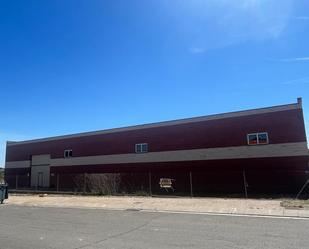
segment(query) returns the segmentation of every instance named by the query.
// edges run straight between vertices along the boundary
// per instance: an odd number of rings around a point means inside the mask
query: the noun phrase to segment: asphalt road
[[[135,211],[109,211],[90,209],[44,208],[36,208],[7,205],[0,205],[0,249],[40,249],[55,248],[64,249],[81,248],[85,249],[96,248],[122,248],[162,249],[167,248],[217,248],[221,249],[228,248],[298,248],[309,248],[309,220],[268,218],[240,217],[188,214],[156,213],[151,213]]]

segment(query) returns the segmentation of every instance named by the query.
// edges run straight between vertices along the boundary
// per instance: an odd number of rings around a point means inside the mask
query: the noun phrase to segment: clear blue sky
[[[282,104],[294,102],[299,95],[303,97],[306,125],[309,125],[309,2],[305,0],[236,0],[144,1],[60,0],[28,1],[0,0],[0,164],[4,165],[5,140],[21,140],[152,122]]]

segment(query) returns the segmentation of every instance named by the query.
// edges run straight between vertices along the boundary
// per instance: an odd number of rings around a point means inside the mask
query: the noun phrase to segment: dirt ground
[[[309,211],[298,207],[294,208],[289,207],[287,208],[281,204],[282,200],[247,199],[231,198],[227,199],[223,198],[167,198],[145,197],[129,197],[123,196],[119,197],[111,196],[93,196],[47,195],[39,195],[10,195],[9,199],[4,202],[8,205],[36,206],[43,207],[56,207],[79,208],[92,208],[99,209],[122,210],[138,210],[159,211],[182,212],[209,213],[257,215],[291,216],[296,217],[309,217]]]

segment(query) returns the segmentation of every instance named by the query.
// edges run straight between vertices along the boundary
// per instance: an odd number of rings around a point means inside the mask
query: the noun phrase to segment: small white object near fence
[[[169,190],[167,189],[172,189],[174,192],[174,189],[172,185],[172,183],[173,179],[169,178],[160,178],[160,182],[159,183],[161,188],[163,188],[167,191]]]

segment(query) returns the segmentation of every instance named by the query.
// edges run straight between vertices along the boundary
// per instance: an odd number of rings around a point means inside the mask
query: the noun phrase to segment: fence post
[[[15,189],[17,190],[18,188],[18,175],[16,175]]]
[[[86,191],[86,173],[84,173],[84,177],[83,182],[84,180],[83,187],[83,192],[85,195]]]
[[[152,195],[152,188],[151,184],[152,186],[151,179],[151,171],[148,172],[149,184],[149,193],[151,197]]]
[[[245,198],[248,198],[247,187],[247,183],[246,178],[245,171],[243,171],[243,179],[245,194]]]
[[[308,179],[302,187],[298,193],[295,199],[298,199],[301,194],[306,187],[309,183],[309,177]]]
[[[39,175],[37,175],[36,187],[36,191],[38,191],[39,187]]]
[[[192,173],[190,170],[190,192],[192,198],[193,196],[193,188],[192,177]]]
[[[56,191],[59,192],[59,173],[57,173],[56,186]]]

